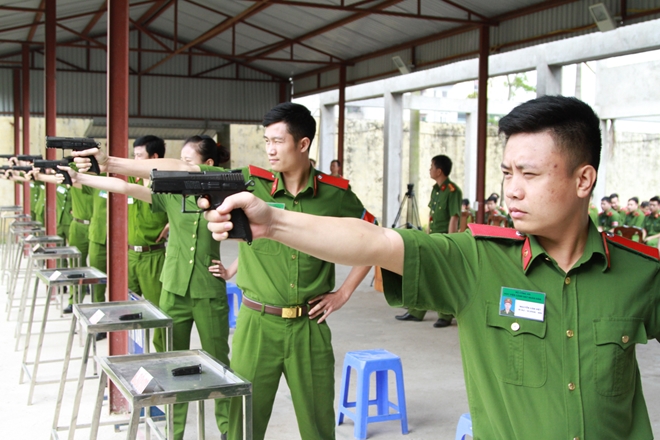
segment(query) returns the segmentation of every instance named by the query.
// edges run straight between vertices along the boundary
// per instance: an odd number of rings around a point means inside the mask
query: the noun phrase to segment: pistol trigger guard
[[[248,187],[252,187],[256,185],[255,184],[254,180],[251,179],[246,182],[245,183],[245,189],[247,190]]]

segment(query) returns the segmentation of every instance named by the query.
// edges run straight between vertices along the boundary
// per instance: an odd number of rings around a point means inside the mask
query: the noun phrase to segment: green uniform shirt
[[[645,216],[642,210],[638,208],[638,209],[630,213],[626,214],[624,221],[624,225],[628,226],[643,227]]]
[[[589,215],[594,224],[598,225],[598,218],[599,212],[596,206],[592,204],[590,204],[589,209]]]
[[[660,213],[652,213],[645,217],[643,224],[643,229],[645,229],[647,233],[647,237],[649,237],[660,233]],[[658,237],[647,242],[647,244],[654,247],[658,247]]]
[[[45,227],[45,186],[44,182],[40,181],[29,182],[31,190],[30,194],[31,198],[31,209],[33,218],[32,220],[41,222]]]
[[[189,291],[192,298],[198,299],[207,298],[216,298],[218,290],[224,288],[225,280],[213,276],[208,269],[212,264],[212,259],[220,260],[220,244],[212,238],[211,233],[207,227],[208,223],[201,213],[181,213],[182,196],[169,194],[152,194],[152,210],[156,213],[166,213],[170,222],[170,232],[165,261],[160,278],[164,289],[180,296],[185,296]],[[199,210],[193,197],[186,199],[186,210]]]
[[[91,220],[93,209],[93,200],[91,194],[85,191],[81,188],[71,187],[70,192],[72,203],[72,217],[82,220]]]
[[[145,246],[157,244],[157,239],[161,233],[168,221],[167,213],[163,212],[153,212],[150,204],[132,197],[128,197],[128,244],[132,246]],[[142,180],[138,178],[130,177],[128,179],[129,183],[142,185]],[[162,239],[160,243],[165,242]]]
[[[474,236],[469,232],[446,235],[428,235],[412,230],[394,230],[403,237],[405,249],[403,277],[383,271],[386,300],[393,306],[443,310],[456,316],[459,322],[460,340],[466,385],[475,438],[490,439],[608,439],[651,440],[653,435],[641,387],[640,375],[635,357],[635,345],[657,337],[660,332],[660,282],[658,261],[609,241],[605,244],[602,236],[591,223],[583,256],[567,274],[546,253],[533,236],[524,239],[511,230],[511,239]],[[502,287],[545,293],[545,309],[543,321],[500,316]]]
[[[104,245],[106,244],[107,234],[107,206],[108,192],[104,190],[83,186],[83,191],[92,196],[92,215],[90,219],[89,232],[89,240],[96,243]]]
[[[72,216],[71,211],[71,196],[69,187],[66,185],[57,185],[56,190],[56,201],[57,219],[57,223],[58,227],[68,227],[70,225]]]
[[[598,217],[598,226],[602,227],[604,231],[608,231],[621,224],[619,213],[613,209],[601,212]]]
[[[335,281],[335,265],[313,257],[268,239],[257,239],[250,245],[239,243],[239,266],[237,274],[237,283],[247,297],[267,305],[282,306],[303,305],[310,299],[333,290]],[[325,216],[363,218],[366,220],[375,221],[343,179],[332,178],[313,168],[306,187],[295,197],[286,190],[281,175],[250,167],[242,169],[246,180],[254,180],[253,195],[269,203],[273,203],[287,210]],[[338,181],[346,183],[346,190],[324,181]],[[260,170],[259,175],[250,174],[250,170]],[[267,178],[258,175],[272,176]]]
[[[454,183],[450,179],[446,179],[442,185],[435,184],[432,189],[431,198],[428,207],[430,208],[429,229],[430,233],[447,233],[449,230],[449,225],[451,217],[456,216],[460,217],[462,208],[462,190]]]

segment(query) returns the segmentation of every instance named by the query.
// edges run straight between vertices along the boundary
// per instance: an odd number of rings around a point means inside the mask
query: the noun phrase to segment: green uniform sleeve
[[[456,216],[460,217],[462,209],[462,192],[460,188],[456,186],[454,191],[450,193],[448,203],[449,216],[451,217]]]
[[[436,310],[458,316],[467,305],[470,299],[470,293],[475,290],[475,282],[479,265],[475,241],[470,232],[451,234],[435,234],[429,235],[417,230],[394,229],[404,239],[404,270],[402,276],[383,270],[383,282],[386,300],[393,307],[407,307],[417,309]]]

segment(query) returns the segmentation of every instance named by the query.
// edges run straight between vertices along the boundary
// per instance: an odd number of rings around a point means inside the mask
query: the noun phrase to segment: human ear
[[[306,137],[303,137],[299,142],[300,153],[307,151],[309,148],[311,144],[310,139]]]
[[[575,172],[576,180],[577,187],[576,188],[578,197],[583,198],[588,198],[590,197],[597,178],[597,172],[593,166],[589,165],[584,165],[577,168]]]

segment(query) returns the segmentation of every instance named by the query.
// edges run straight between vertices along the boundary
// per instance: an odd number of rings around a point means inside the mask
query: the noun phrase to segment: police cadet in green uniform
[[[660,235],[660,196],[655,196],[650,199],[649,204],[651,211],[649,215],[644,218],[643,228],[646,232],[646,244],[655,247],[659,247]]]
[[[165,261],[161,274],[162,289],[159,306],[173,321],[173,350],[189,350],[193,322],[198,331],[203,349],[223,363],[229,366],[229,337],[228,306],[224,279],[214,277],[208,270],[214,260],[220,260],[220,246],[212,240],[205,220],[200,213],[181,213],[181,196],[168,194],[152,194],[146,186],[127,183],[119,179],[108,178],[100,179],[95,176],[75,174],[71,177],[86,185],[93,185],[108,191],[123,193],[151,204],[154,212],[167,214],[170,226],[170,232]],[[227,160],[228,154],[223,149],[221,159],[215,141],[208,137],[194,136],[186,140],[181,151],[181,160],[167,159],[134,160],[107,156],[98,150],[73,153],[78,156],[95,154],[103,171],[143,178],[148,178],[152,169],[171,169],[218,170],[213,164]],[[187,415],[188,403],[174,405],[174,439],[183,439]],[[227,428],[228,399],[215,401],[216,423],[224,438]],[[193,199],[187,199],[186,211],[199,211]],[[90,161],[77,158],[80,168],[85,169],[83,163],[88,167]]]
[[[32,221],[36,221],[40,222],[45,226],[45,186],[44,182],[38,181],[30,181],[30,189],[31,205],[30,205]]]
[[[161,212],[152,212],[151,204],[137,198],[128,196],[128,288],[135,293],[142,296],[157,306],[159,305],[162,286],[160,279],[165,259],[165,240],[169,229],[167,213]],[[151,135],[147,135],[134,140],[134,158],[138,160],[162,158],[165,154],[165,144],[162,139]],[[152,341],[157,352],[165,351],[165,337],[163,329],[154,329]],[[149,180],[137,177],[128,177],[128,182],[149,187]]]
[[[431,178],[437,182],[433,185],[429,206],[430,210],[429,227],[429,233],[452,233],[457,232],[461,213],[462,191],[456,184],[449,179],[453,164],[450,158],[444,155],[438,155],[432,158],[429,174]],[[396,320],[409,321],[422,321],[426,313],[426,309],[409,309],[405,314],[395,316]],[[453,315],[438,311],[438,320],[432,325],[436,328],[450,327]]]
[[[639,207],[639,200],[637,197],[633,197],[628,200],[627,207],[627,213],[623,222],[624,225],[628,226],[632,226],[642,228],[644,223],[645,215],[643,211]]]
[[[84,186],[82,190],[92,197],[92,214],[89,227],[89,261],[91,266],[107,274],[107,248],[106,244],[107,236],[107,207],[108,191]],[[92,302],[106,302],[106,284],[94,284],[92,287]],[[96,340],[106,339],[107,333],[97,333]]]
[[[382,266],[386,299],[391,305],[452,310],[459,322],[461,350],[474,439],[612,439],[651,440],[653,436],[634,348],[660,335],[660,284],[658,250],[597,231],[587,215],[589,198],[596,181],[601,149],[599,120],[590,107],[575,98],[547,95],[520,105],[499,121],[506,140],[502,163],[505,199],[517,230],[472,224],[469,233],[427,235],[415,230],[377,228],[355,220],[313,216],[274,209],[245,192],[227,198],[218,209],[205,213],[215,239],[225,239],[231,226],[229,211],[240,207],[247,213],[254,238],[269,238],[326,260],[349,265],[372,264]],[[515,301],[514,316],[500,316],[501,303],[506,296]]]
[[[598,231],[609,231],[614,228],[620,225],[620,220],[619,213],[613,209],[610,198],[606,196],[601,199],[601,207],[602,211],[598,217]]]

